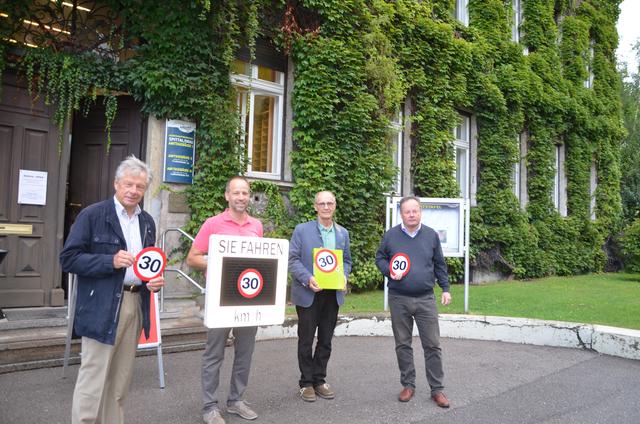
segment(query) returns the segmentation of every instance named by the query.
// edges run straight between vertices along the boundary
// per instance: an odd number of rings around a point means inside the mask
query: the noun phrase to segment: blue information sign
[[[164,172],[163,182],[191,184],[193,179],[193,168],[195,153],[195,137],[196,127],[195,123],[178,120],[167,120],[166,126],[165,145]]]

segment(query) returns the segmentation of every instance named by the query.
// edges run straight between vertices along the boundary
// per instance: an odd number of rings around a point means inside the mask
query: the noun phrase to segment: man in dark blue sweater
[[[448,408],[450,403],[443,392],[443,370],[439,337],[438,313],[435,300],[434,287],[436,280],[442,289],[441,304],[448,305],[451,301],[447,270],[439,238],[433,229],[421,223],[421,208],[419,199],[415,197],[405,197],[400,202],[401,224],[394,227],[385,233],[376,255],[376,264],[381,273],[388,278],[389,303],[398,364],[403,388],[399,395],[400,402],[407,402],[414,396],[416,373],[413,359],[412,336],[414,319],[418,329],[425,358],[426,376],[431,389],[431,397],[439,407]]]

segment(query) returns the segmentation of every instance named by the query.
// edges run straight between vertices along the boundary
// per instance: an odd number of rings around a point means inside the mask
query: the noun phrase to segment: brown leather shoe
[[[415,391],[413,388],[409,387],[405,387],[400,393],[397,399],[401,402],[408,402],[413,396]]]
[[[443,392],[439,392],[433,395],[432,394],[432,399],[436,402],[437,406],[441,407],[442,408],[449,408],[450,406],[449,400],[446,397]]]

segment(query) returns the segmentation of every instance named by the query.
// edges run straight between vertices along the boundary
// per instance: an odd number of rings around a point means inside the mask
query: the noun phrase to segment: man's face
[[[244,213],[247,209],[249,203],[250,193],[250,188],[247,182],[241,179],[235,179],[230,182],[229,189],[225,194],[225,197],[228,203],[229,209],[237,213]]]
[[[420,224],[421,220],[421,208],[419,203],[412,199],[405,202],[402,206],[400,211],[402,220],[405,227],[412,230],[417,228]]]
[[[133,175],[126,171],[123,176],[118,180],[114,181],[115,195],[117,199],[123,206],[126,210],[131,211],[140,203],[147,189],[147,174],[143,172],[137,175]]]
[[[315,209],[319,218],[326,220],[331,220],[335,212],[336,207],[336,203],[335,199],[331,193],[325,192],[321,192],[317,197],[314,206]]]

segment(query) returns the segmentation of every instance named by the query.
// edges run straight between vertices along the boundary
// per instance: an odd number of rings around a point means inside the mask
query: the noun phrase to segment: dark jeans
[[[438,314],[434,294],[418,297],[402,296],[389,294],[389,303],[398,364],[401,375],[400,381],[403,387],[415,388],[416,375],[413,357],[412,336],[414,319],[418,330],[424,354],[427,381],[430,386],[432,395],[443,391],[443,380],[444,376],[441,351],[439,340],[440,335],[439,330]]]
[[[299,382],[300,387],[317,386],[325,383],[327,366],[331,353],[331,344],[334,331],[337,321],[338,307],[335,290],[323,290],[316,293],[312,305],[308,307],[296,306],[298,318],[298,359],[301,376]],[[312,352],[314,338],[317,328],[317,339],[315,352]]]

